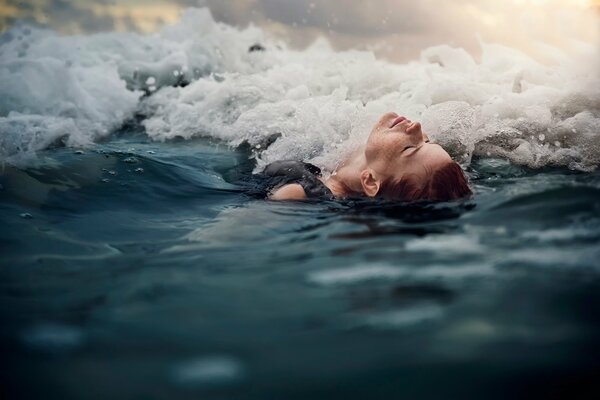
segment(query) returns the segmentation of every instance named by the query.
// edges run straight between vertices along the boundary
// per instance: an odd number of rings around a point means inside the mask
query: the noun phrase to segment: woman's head
[[[406,201],[425,200],[448,201],[468,196],[471,192],[464,174],[460,167],[441,146],[430,142],[426,134],[422,132],[420,123],[412,121],[395,113],[385,113],[374,126],[368,139],[365,151],[367,166],[361,173],[361,183],[365,194],[371,197],[380,196],[387,198]]]

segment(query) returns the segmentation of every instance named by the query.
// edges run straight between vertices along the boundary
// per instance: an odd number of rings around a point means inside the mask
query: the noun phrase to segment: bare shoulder
[[[278,201],[283,200],[303,200],[307,198],[305,192],[303,188],[300,184],[287,184],[275,190],[269,195],[269,199]]]

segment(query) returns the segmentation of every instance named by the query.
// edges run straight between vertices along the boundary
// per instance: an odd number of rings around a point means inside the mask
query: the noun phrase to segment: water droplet
[[[144,171],[144,169],[140,167],[138,169],[137,167],[134,171],[137,173],[143,173]]]
[[[110,170],[109,169],[108,174],[109,174],[113,176],[117,175],[116,171]]]
[[[179,70],[174,70],[173,73],[174,76],[176,77],[180,75],[180,74]]]
[[[540,134],[538,137],[540,141],[544,141],[545,140],[545,136],[544,134]]]
[[[106,183],[110,182],[110,180],[106,178],[104,178],[100,180],[104,183]]]
[[[491,156],[491,152],[488,151],[486,154],[489,158]]]
[[[151,76],[147,78],[146,83],[148,85],[154,85],[156,83],[156,79],[152,76]]]
[[[556,147],[561,147],[561,143],[559,141],[555,141],[554,144]]]
[[[262,147],[261,144],[257,144],[255,147],[256,149],[260,149]]]
[[[152,92],[156,91],[156,86],[149,86],[148,89],[151,93]]]
[[[21,213],[19,216],[24,219],[31,219],[33,218],[32,214],[28,213]]]

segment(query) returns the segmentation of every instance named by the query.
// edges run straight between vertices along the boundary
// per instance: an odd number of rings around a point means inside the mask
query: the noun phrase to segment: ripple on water
[[[358,324],[372,328],[383,329],[393,329],[404,328],[432,321],[443,317],[443,308],[436,304],[420,304],[413,307],[391,310],[365,316]]]
[[[309,273],[306,278],[308,282],[327,287],[334,286],[340,286],[358,284],[365,282],[378,280],[391,281],[399,279],[424,280],[434,280],[439,279],[448,281],[457,280],[487,276],[493,274],[495,270],[491,264],[485,263],[480,263],[466,264],[462,263],[459,265],[446,265],[436,264],[411,268],[394,266],[382,264],[374,264],[358,265],[350,267],[320,270]]]
[[[380,265],[375,264],[371,265],[360,265],[347,268],[343,268],[324,270],[313,272],[308,275],[308,281],[324,286],[350,284],[368,280],[383,279],[394,279],[406,274],[405,270],[398,268],[385,265]]]
[[[521,233],[521,236],[526,239],[532,239],[538,242],[543,243],[566,242],[571,242],[574,240],[580,240],[597,239],[600,235],[600,229],[591,229],[575,227],[567,227],[565,228],[539,230],[532,230]],[[600,226],[599,224],[595,226]]]
[[[581,249],[570,249],[546,247],[514,250],[509,253],[503,261],[507,265],[512,265],[516,263],[524,264],[528,266],[556,268],[571,268],[586,269],[590,268],[596,271],[599,271],[597,260],[600,256],[600,250],[596,246],[592,247],[585,247]]]
[[[173,367],[170,374],[172,382],[178,386],[184,388],[205,388],[227,386],[237,383],[243,378],[244,369],[242,363],[235,358],[228,356],[208,356],[183,361]]]
[[[479,238],[475,236],[459,235],[451,235],[447,234],[445,235],[433,236],[433,235],[420,239],[414,239],[407,242],[404,248],[408,251],[419,252],[427,252],[438,253],[443,255],[452,254],[482,254],[485,250],[484,246],[479,242]]]
[[[56,323],[44,323],[31,327],[22,333],[21,339],[25,346],[30,349],[46,353],[65,353],[73,351],[81,347],[84,343],[84,335],[80,328]]]

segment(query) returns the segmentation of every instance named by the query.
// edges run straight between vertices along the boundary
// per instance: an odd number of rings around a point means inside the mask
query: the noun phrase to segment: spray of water
[[[481,54],[475,57],[464,49],[445,45],[426,48],[417,60],[402,64],[385,61],[366,51],[336,51],[322,38],[303,50],[293,50],[256,27],[241,29],[215,22],[208,9],[189,9],[178,22],[155,34],[111,33],[86,36],[60,36],[51,31],[17,25],[0,36],[0,156],[6,163],[28,164],[37,152],[53,145],[89,146],[117,129],[137,114],[150,139],[162,141],[178,138],[213,137],[235,146],[245,142],[254,148],[259,167],[276,159],[306,159],[332,172],[341,157],[366,138],[373,122],[384,112],[393,110],[422,122],[425,130],[463,164],[468,166],[473,156],[502,157],[529,167],[560,166],[586,171],[596,169],[600,161],[600,81],[595,44],[582,41],[566,50],[559,47],[539,46],[534,56],[512,47],[479,42]]]

